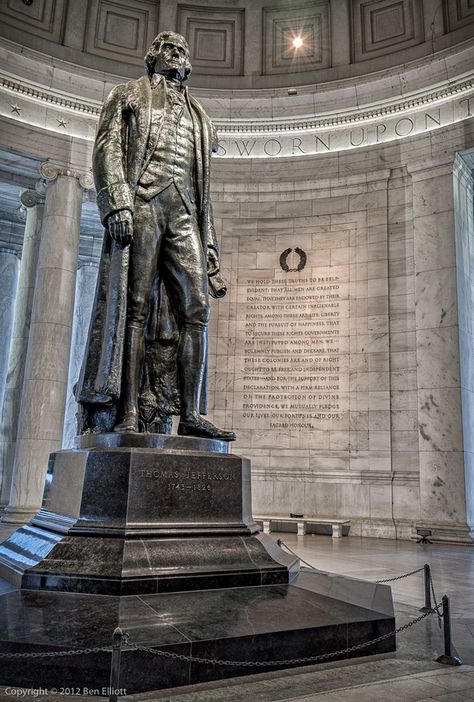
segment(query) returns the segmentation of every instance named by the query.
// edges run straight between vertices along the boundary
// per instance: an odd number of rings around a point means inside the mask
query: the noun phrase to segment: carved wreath
[[[301,248],[297,247],[294,250],[298,255],[300,259],[298,266],[295,268],[289,268],[287,261],[288,257],[292,250],[291,248],[284,250],[280,256],[280,265],[283,271],[288,272],[299,272],[303,270],[305,266],[307,261],[307,257],[305,252]]]

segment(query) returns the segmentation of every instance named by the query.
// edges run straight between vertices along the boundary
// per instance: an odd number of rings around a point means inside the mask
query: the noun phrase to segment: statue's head
[[[159,73],[170,79],[176,80],[180,82],[187,80],[192,70],[189,53],[189,47],[184,37],[177,33],[170,31],[163,31],[154,40],[145,57],[145,64],[147,71],[150,76],[155,73]]]

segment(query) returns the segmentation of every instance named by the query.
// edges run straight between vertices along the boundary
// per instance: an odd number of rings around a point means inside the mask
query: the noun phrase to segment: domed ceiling
[[[0,0],[0,113],[7,147],[38,159],[52,158],[41,139],[28,139],[28,150],[18,127],[54,134],[66,150],[71,138],[78,153],[91,148],[103,99],[116,84],[144,73],[143,58],[157,32],[173,28],[188,37],[193,67],[190,86],[214,122],[221,140],[217,158],[274,158],[312,156],[406,139],[462,121],[474,115],[474,0],[223,0],[219,2],[156,0]]]
[[[173,29],[185,35],[189,42],[194,72],[192,82],[194,86],[227,89],[271,88],[327,81],[368,73],[423,57],[474,36],[474,3],[470,0],[233,0],[176,2],[172,0],[82,0],[78,2],[63,0],[2,0],[0,33],[8,39],[67,61],[121,76],[136,77],[143,63],[143,57],[154,36],[163,29]]]

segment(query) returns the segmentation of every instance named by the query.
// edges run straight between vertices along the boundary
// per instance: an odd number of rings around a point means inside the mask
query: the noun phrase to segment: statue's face
[[[177,39],[170,39],[161,42],[161,44],[156,54],[155,72],[161,74],[170,79],[176,80],[180,82],[185,81],[191,71],[191,65],[189,59],[189,54],[186,46]]]

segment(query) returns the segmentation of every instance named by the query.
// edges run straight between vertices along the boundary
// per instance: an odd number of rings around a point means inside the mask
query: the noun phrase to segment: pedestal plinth
[[[289,661],[334,650],[336,660],[354,656],[351,646],[364,643],[360,655],[390,652],[395,646],[393,608],[389,587],[316,572],[298,573],[298,560],[283,552],[269,536],[259,533],[251,514],[250,461],[228,454],[227,443],[177,436],[104,434],[79,437],[77,448],[51,454],[42,509],[30,525],[21,527],[0,546],[0,574],[17,587],[0,580],[0,652],[56,652],[108,645],[116,625],[129,634],[132,647],[122,652],[119,687],[130,693],[195,683],[254,672],[253,668],[175,659],[171,653],[186,657],[243,661],[276,661],[269,669],[287,667]],[[0,671],[0,684],[50,688],[107,688],[110,677],[111,651],[37,658],[26,667],[23,658],[11,659]],[[163,658],[140,651],[140,645],[163,652]],[[368,643],[383,635],[388,637],[377,643]]]
[[[248,460],[228,453],[227,443],[223,442],[184,437],[138,434],[106,434],[79,437],[76,449],[51,453],[42,508],[31,524],[19,529],[0,545],[0,575],[21,588],[115,595],[127,595],[289,583],[298,571],[298,561],[281,550],[270,537],[261,534],[251,515],[250,464]]]

